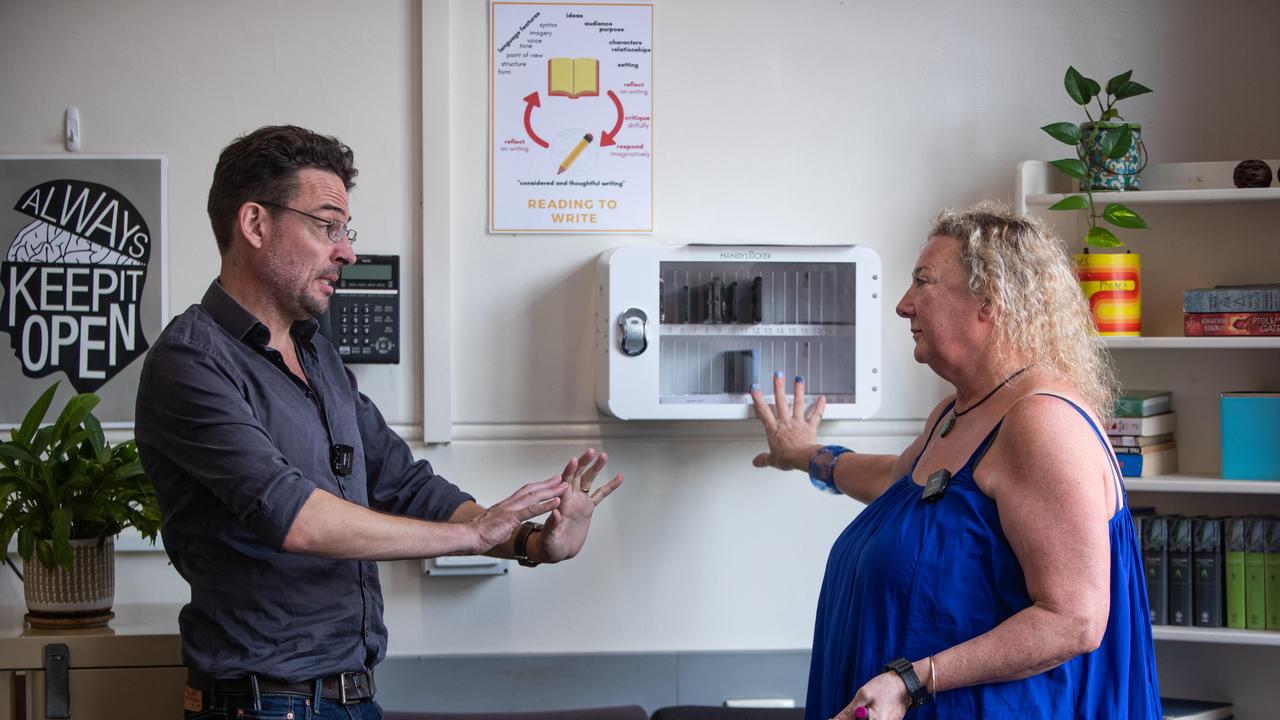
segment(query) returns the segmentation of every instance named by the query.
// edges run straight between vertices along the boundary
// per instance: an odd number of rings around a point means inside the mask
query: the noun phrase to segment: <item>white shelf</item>
[[[1094,192],[1095,203],[1101,203],[1100,208],[1111,202],[1119,202],[1127,206],[1178,204],[1191,204],[1280,201],[1280,186],[1266,188],[1223,188],[1188,190],[1148,190],[1117,192]],[[1072,195],[1082,195],[1082,193],[1038,193],[1026,196],[1025,202],[1030,207],[1048,207]]]
[[[830,336],[855,337],[855,326],[851,324],[826,324],[804,323],[778,324],[707,324],[695,323],[683,324],[665,323],[660,325],[659,334],[663,336],[738,336],[761,337],[809,337]]]
[[[1280,646],[1280,631],[1260,630],[1252,630],[1154,625],[1152,627],[1154,640],[1162,641],[1213,643],[1243,645]]]
[[[1182,350],[1201,349],[1219,350],[1224,349],[1280,349],[1280,337],[1246,336],[1199,336],[1193,337],[1171,336],[1149,336],[1135,337],[1117,336],[1103,338],[1107,347],[1114,350],[1138,349],[1142,350],[1157,349],[1178,349]]]
[[[1220,477],[1176,474],[1141,478],[1124,478],[1124,485],[1129,492],[1174,492],[1197,493],[1238,494],[1280,495],[1280,481],[1225,480]]]

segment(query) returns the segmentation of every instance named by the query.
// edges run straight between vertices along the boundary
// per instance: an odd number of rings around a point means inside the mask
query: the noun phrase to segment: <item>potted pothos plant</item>
[[[1086,210],[1089,228],[1084,239],[1087,245],[1095,247],[1118,247],[1124,244],[1113,232],[1099,224],[1103,220],[1118,228],[1145,229],[1147,224],[1135,211],[1120,203],[1107,203],[1099,213],[1095,200],[1094,191],[1140,189],[1140,172],[1145,163],[1145,148],[1140,139],[1141,125],[1123,119],[1115,106],[1118,101],[1152,92],[1149,88],[1131,79],[1132,69],[1110,79],[1104,88],[1097,82],[1080,74],[1074,67],[1069,67],[1064,78],[1066,91],[1073,101],[1082,107],[1088,119],[1086,123],[1057,122],[1041,127],[1050,136],[1074,148],[1077,157],[1052,161],[1052,165],[1065,174],[1079,181],[1082,195],[1070,195],[1049,208],[1053,210]],[[1096,101],[1098,115],[1095,119],[1089,105]]]
[[[17,551],[24,564],[23,582],[29,622],[36,626],[55,627],[103,625],[110,620],[114,593],[114,538],[123,528],[132,527],[153,543],[161,521],[154,487],[144,474],[133,439],[111,446],[92,411],[101,401],[95,394],[78,394],[71,397],[52,424],[43,424],[57,389],[56,382],[36,400],[19,427],[10,431],[10,439],[0,443],[0,541],[6,549],[13,537],[17,537]]]

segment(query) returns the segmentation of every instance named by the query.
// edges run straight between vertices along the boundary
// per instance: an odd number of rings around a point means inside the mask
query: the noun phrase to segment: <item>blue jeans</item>
[[[312,697],[285,693],[278,694],[262,693],[260,697],[260,709],[254,710],[254,697],[250,694],[234,694],[218,695],[212,704],[206,703],[206,707],[199,711],[185,710],[185,720],[382,720],[382,710],[374,700],[367,700],[345,705],[333,700],[321,699],[319,705],[314,705]]]

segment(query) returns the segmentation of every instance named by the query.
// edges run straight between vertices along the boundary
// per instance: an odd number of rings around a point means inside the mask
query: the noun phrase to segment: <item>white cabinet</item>
[[[1223,391],[1280,389],[1280,337],[1182,337],[1182,290],[1213,285],[1280,282],[1280,187],[1237,189],[1230,179],[1235,162],[1150,164],[1143,173],[1143,190],[1120,195],[1095,193],[1100,208],[1113,197],[1145,217],[1151,229],[1117,231],[1127,248],[1142,255],[1142,337],[1119,337],[1107,339],[1125,387],[1171,390],[1178,419],[1177,436],[1180,472],[1174,475],[1125,479],[1131,507],[1152,506],[1163,514],[1214,515],[1280,515],[1280,482],[1222,480],[1220,475],[1219,396]],[[1154,627],[1162,693],[1167,696],[1233,701],[1238,720],[1274,718],[1280,703],[1280,632],[1158,626]],[[1018,165],[1016,196],[1018,208],[1051,222],[1072,248],[1081,246],[1085,223],[1083,211],[1047,212],[1069,187],[1067,179],[1046,162],[1030,161]]]

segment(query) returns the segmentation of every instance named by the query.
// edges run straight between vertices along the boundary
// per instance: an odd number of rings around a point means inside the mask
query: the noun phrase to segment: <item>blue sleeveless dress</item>
[[[1001,529],[996,504],[974,483],[973,472],[1001,428],[998,423],[953,478],[939,502],[925,503],[909,472],[863,510],[833,544],[819,598],[809,680],[806,720],[826,720],[848,705],[857,690],[894,658],[921,659],[989,631],[1031,604],[1021,567]],[[1115,462],[1117,508],[1110,522],[1110,616],[1100,648],[1039,675],[1020,680],[943,691],[933,702],[907,714],[913,720],[940,718],[1016,718],[1161,720],[1161,711],[1147,597],[1140,550]],[[1110,445],[1083,409],[1064,397],[1090,425],[1109,456]]]

